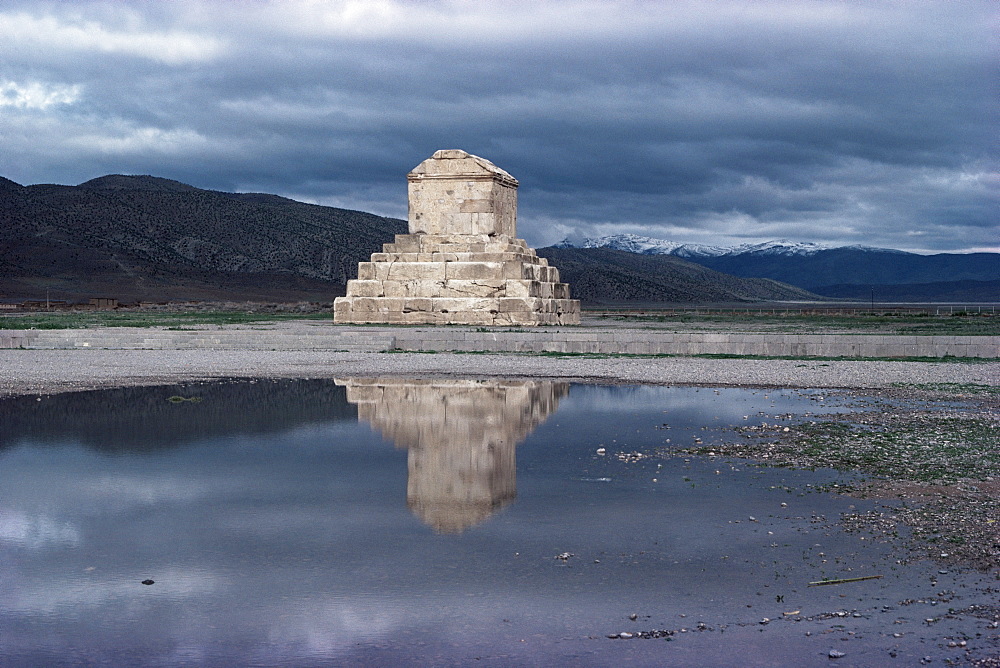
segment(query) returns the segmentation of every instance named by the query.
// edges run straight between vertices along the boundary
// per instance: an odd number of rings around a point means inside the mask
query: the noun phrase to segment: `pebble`
[[[844,657],[847,653],[837,650],[830,650],[828,653],[829,658],[835,659]]]

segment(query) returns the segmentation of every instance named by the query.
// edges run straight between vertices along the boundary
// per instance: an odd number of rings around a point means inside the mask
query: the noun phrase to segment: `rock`
[[[141,584],[146,585],[152,585],[154,584],[154,580],[150,579],[146,579],[141,582]]]
[[[832,659],[836,659],[844,657],[846,653],[838,650],[830,650],[828,653],[828,657]]]

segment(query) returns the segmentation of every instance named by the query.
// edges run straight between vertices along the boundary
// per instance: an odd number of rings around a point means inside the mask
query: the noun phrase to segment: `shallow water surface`
[[[899,565],[893,547],[837,528],[839,513],[872,506],[816,489],[845,478],[836,472],[769,469],[717,458],[655,456],[657,449],[736,437],[726,426],[800,419],[808,414],[852,410],[852,402],[806,391],[592,386],[540,381],[354,379],[334,381],[247,381],[25,397],[0,402],[0,665],[470,665],[828,665],[830,650],[845,652],[836,665],[912,665],[923,657],[961,657],[944,641],[981,629],[973,616],[935,619],[945,607],[964,608],[985,590],[975,574],[940,573],[934,564]],[[835,586],[808,587],[810,581],[870,575],[883,578]],[[621,632],[665,637],[623,639]]]

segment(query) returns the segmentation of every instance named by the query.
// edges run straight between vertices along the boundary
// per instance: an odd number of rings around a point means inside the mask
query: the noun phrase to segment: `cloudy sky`
[[[489,159],[521,180],[518,234],[538,247],[573,237],[629,232],[677,241],[726,245],[775,239],[933,251],[1000,250],[1000,210],[997,142],[1000,6],[993,0],[594,1],[574,0],[484,2],[375,0],[313,2],[6,0],[0,6],[0,175],[24,183],[78,183],[108,173],[154,174],[209,189],[270,192],[308,201],[406,218],[406,173],[438,148],[461,148]]]

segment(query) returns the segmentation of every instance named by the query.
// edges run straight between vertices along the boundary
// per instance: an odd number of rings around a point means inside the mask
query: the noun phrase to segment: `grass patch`
[[[995,420],[977,414],[900,411],[890,411],[847,417],[843,419],[800,424],[783,433],[762,433],[760,427],[748,427],[741,431],[752,440],[721,446],[686,448],[684,452],[694,454],[716,453],[759,460],[770,465],[809,468],[823,467],[860,472],[886,480],[941,484],[1000,477],[1000,450],[997,446],[996,432],[999,425]]]
[[[1000,318],[972,313],[964,315],[890,314],[845,315],[750,312],[737,312],[721,314],[682,313],[676,314],[607,314],[598,316],[602,319],[629,323],[676,324],[686,331],[738,331],[807,334],[812,333],[832,333],[971,336],[976,335],[1000,335]]]
[[[41,330],[80,329],[100,327],[165,327],[171,329],[185,329],[203,325],[255,324],[294,320],[332,321],[332,313],[255,313],[240,311],[147,312],[99,312],[47,312],[0,316],[0,329],[14,329],[18,330],[35,329]]]
[[[865,357],[833,356],[829,357],[819,356],[775,356],[727,354],[723,353],[715,354],[706,353],[690,355],[690,357],[717,359],[779,360],[820,361],[891,361],[914,362],[943,363],[983,363],[996,362],[996,358],[955,357],[957,356],[929,357],[916,356],[908,357]]]
[[[683,357],[710,359],[759,360],[783,360],[817,362],[846,361],[879,361],[977,364],[995,362],[997,358],[945,357],[859,357],[783,356],[721,354],[699,354],[683,355],[679,354],[621,353],[598,353],[543,351],[539,352],[525,351],[517,352],[476,350],[478,351],[448,351],[457,354],[479,354],[522,355],[557,358],[602,359],[659,359]]]
[[[801,427],[798,442],[802,454],[821,465],[860,471],[888,479],[900,479],[930,483],[954,483],[962,480],[1000,474],[1000,450],[996,446],[996,424],[981,418],[955,417],[929,417],[916,424],[875,431],[858,428],[843,429],[843,425],[820,424]]]
[[[1000,386],[994,386],[970,383],[943,383],[893,383],[893,387],[921,390],[953,396],[962,398],[969,397],[1000,397]]]

